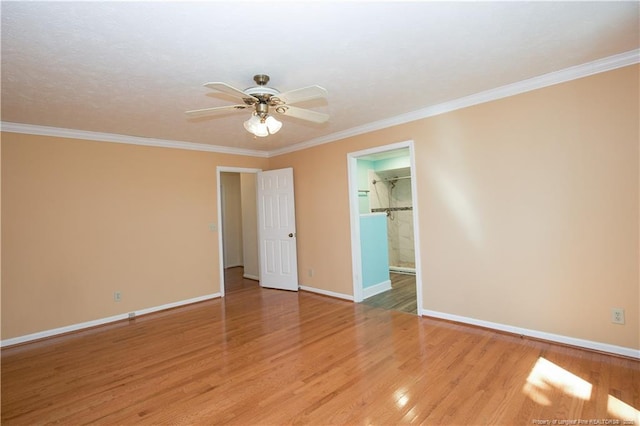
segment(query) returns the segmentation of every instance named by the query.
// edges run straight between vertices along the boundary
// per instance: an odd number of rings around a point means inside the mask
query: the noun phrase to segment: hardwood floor
[[[392,289],[366,299],[361,303],[371,306],[394,310],[402,312],[417,314],[416,283],[416,276],[407,274],[390,273]]]
[[[626,419],[640,425],[640,362],[517,337],[468,326],[391,311],[308,293],[261,289],[256,282],[244,280],[240,283],[226,282],[227,297],[140,317],[136,319],[2,350],[2,424],[181,424],[391,424],[412,423],[466,425],[478,424],[531,425],[537,421]]]

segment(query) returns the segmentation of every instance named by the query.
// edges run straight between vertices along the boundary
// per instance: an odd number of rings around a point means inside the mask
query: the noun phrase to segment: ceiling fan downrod
[[[255,110],[256,115],[260,117],[261,121],[263,124],[268,115],[269,109],[268,103],[271,96],[271,94],[265,93],[266,94],[252,93],[254,97],[258,98],[258,102],[254,104]],[[270,78],[267,74],[258,74],[254,75],[253,79],[258,86],[266,86]]]

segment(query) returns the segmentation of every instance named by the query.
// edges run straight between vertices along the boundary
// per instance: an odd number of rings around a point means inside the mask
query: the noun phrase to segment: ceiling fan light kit
[[[244,124],[244,128],[255,136],[262,137],[277,133],[282,128],[282,123],[269,113],[271,106],[276,113],[304,120],[320,123],[326,122],[330,116],[323,113],[296,107],[290,105],[298,102],[327,97],[327,91],[323,88],[316,85],[281,93],[276,89],[266,86],[270,76],[263,74],[254,75],[254,80],[258,86],[248,88],[243,91],[225,83],[219,82],[206,83],[204,86],[227,94],[242,100],[244,104],[185,111],[189,117],[204,117],[231,110],[240,110],[253,108],[252,116]]]
[[[254,113],[250,119],[244,122],[244,126],[247,131],[259,137],[265,137],[271,134],[274,134],[278,132],[283,124],[272,116],[268,116],[264,119]]]

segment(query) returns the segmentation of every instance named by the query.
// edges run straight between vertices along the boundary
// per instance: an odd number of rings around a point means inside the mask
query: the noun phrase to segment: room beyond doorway
[[[260,169],[253,169],[217,166],[218,192],[217,196],[218,210],[218,233],[220,278],[220,295],[225,296],[225,269],[237,266],[243,266],[245,278],[259,280],[259,257],[257,235],[257,209],[255,192],[256,176]]]
[[[240,266],[227,268],[224,271],[224,278],[226,293],[227,294],[235,292],[240,292],[248,290],[254,290],[260,287],[259,281],[245,277],[244,267]]]
[[[413,299],[415,308],[401,301],[404,310],[420,315],[422,311],[422,289],[417,194],[415,170],[415,158],[413,140],[347,153],[350,207],[354,301],[358,303],[368,300],[370,304],[376,304],[381,307],[381,300],[408,297]],[[399,296],[398,281],[411,282],[414,291]],[[398,304],[390,301],[390,306]]]
[[[416,281],[415,274],[402,274],[390,272],[391,282],[391,289],[371,297],[364,299],[362,303],[369,306],[413,314],[417,314]]]

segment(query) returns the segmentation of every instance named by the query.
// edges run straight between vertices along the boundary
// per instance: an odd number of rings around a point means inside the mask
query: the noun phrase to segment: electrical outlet
[[[314,271],[313,269],[309,269],[308,271],[308,275],[309,277],[313,277],[314,275]]]
[[[624,309],[620,308],[612,308],[611,311],[611,322],[617,324],[624,324],[625,322],[624,313]]]
[[[122,295],[120,291],[115,291],[113,295],[114,301],[117,302],[121,301]]]

